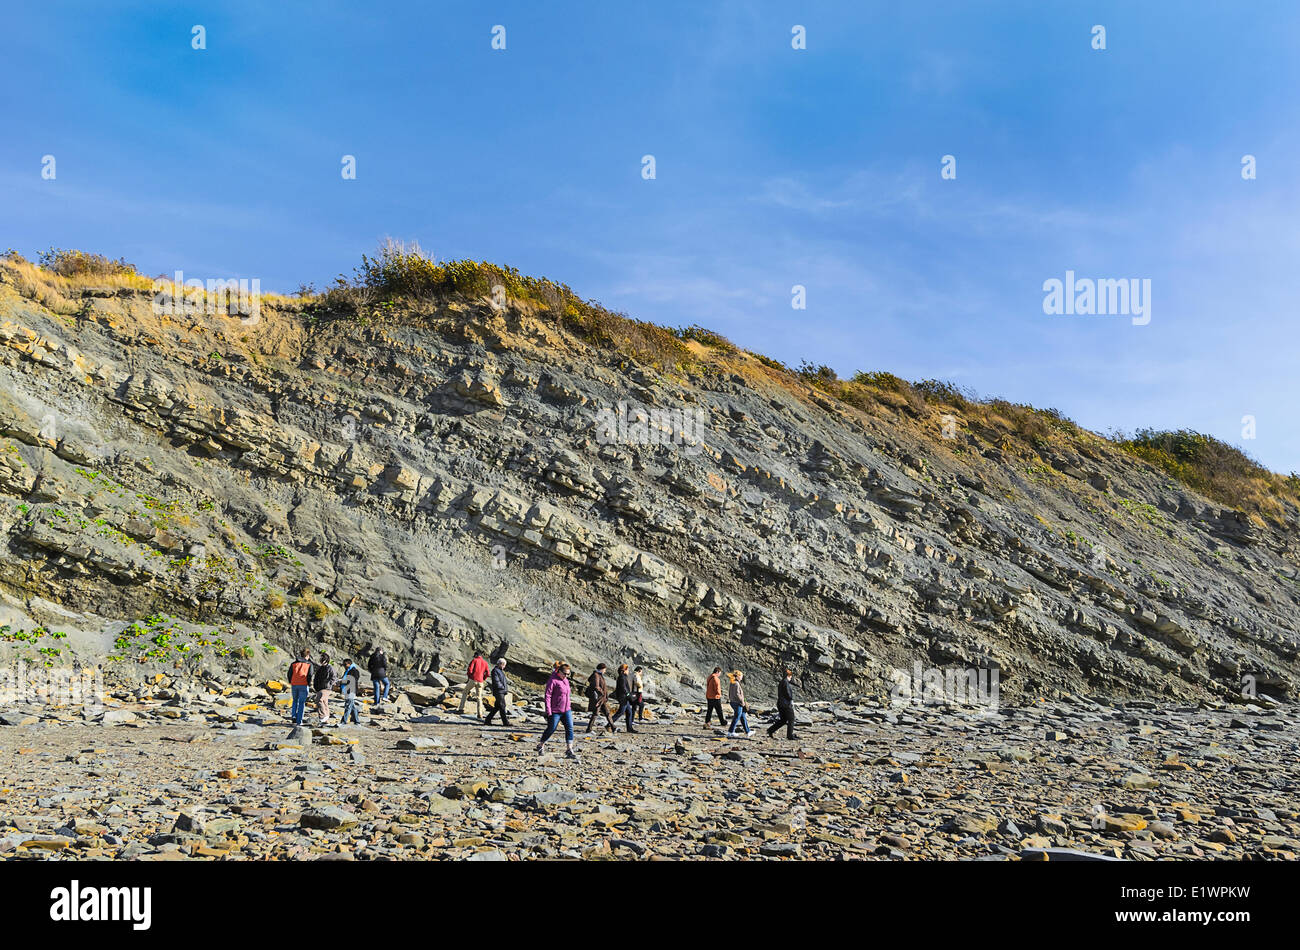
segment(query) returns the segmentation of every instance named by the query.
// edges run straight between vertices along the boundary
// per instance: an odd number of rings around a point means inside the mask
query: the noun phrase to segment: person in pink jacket
[[[564,722],[566,733],[566,758],[578,759],[573,747],[574,743],[573,721],[570,698],[571,686],[569,679],[571,668],[568,663],[556,662],[551,676],[546,685],[544,699],[548,724],[537,746],[538,755],[542,753],[545,742],[557,729],[560,723]]]

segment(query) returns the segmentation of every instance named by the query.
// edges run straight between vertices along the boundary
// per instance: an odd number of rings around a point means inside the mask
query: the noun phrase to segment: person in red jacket
[[[489,666],[481,651],[476,650],[467,670],[468,679],[462,697],[459,709],[460,714],[465,712],[466,702],[472,692],[475,697],[477,708],[477,718],[482,719],[484,714],[483,696],[484,692],[484,685],[489,673]]]
[[[310,659],[310,651],[304,648],[290,665],[288,673],[292,699],[291,714],[295,727],[301,727],[312,678],[313,665]]]

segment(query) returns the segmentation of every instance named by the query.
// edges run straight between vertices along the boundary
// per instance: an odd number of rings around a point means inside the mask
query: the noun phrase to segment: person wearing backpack
[[[490,724],[493,718],[499,714],[502,725],[508,727],[510,723],[507,713],[507,705],[508,683],[505,673],[506,662],[505,658],[499,658],[491,673],[491,688],[494,702],[494,706],[484,721],[485,724]]]
[[[635,695],[632,689],[628,663],[620,666],[615,689],[615,700],[618,704],[615,719],[624,714],[626,718],[626,731],[635,735],[636,731],[633,725],[633,714],[635,706]]]
[[[323,728],[328,725],[330,716],[329,703],[329,698],[337,683],[337,673],[330,663],[330,656],[322,655],[320,664],[316,666],[313,679],[313,687],[317,694],[317,710],[320,717],[320,724]]]
[[[753,730],[749,727],[742,683],[744,674],[738,670],[730,674],[728,702],[733,707],[733,716],[727,736],[734,737],[738,726],[743,726],[747,737],[752,737]]]
[[[311,684],[313,664],[310,659],[310,651],[305,648],[300,651],[299,657],[290,664],[288,672],[288,680],[290,685],[292,698],[291,717],[296,726],[301,726]]]
[[[605,678],[606,663],[599,663],[589,678],[586,693],[589,703],[589,709],[590,717],[586,732],[590,734],[598,717],[603,713],[607,723],[606,729],[611,732],[615,732],[615,726],[608,705],[608,684]]]
[[[375,705],[382,703],[386,698],[391,684],[388,674],[388,660],[381,646],[377,645],[371,655],[368,662],[368,669],[372,681]],[[383,689],[382,695],[380,689],[381,685]]]
[[[346,726],[350,717],[353,723],[359,725],[359,719],[357,710],[361,676],[360,669],[348,658],[343,658],[342,665],[344,671],[341,680],[341,695],[344,701],[344,708],[340,726]]]
[[[714,671],[708,678],[706,686],[706,695],[707,707],[705,722],[706,728],[709,724],[712,714],[716,711],[721,726],[727,727],[728,723],[723,710],[721,700],[722,696],[721,685],[721,667],[715,667]]]
[[[489,667],[480,650],[476,650],[467,670],[467,679],[460,703],[459,713],[464,714],[467,701],[472,691],[476,702],[476,718],[481,720],[483,716],[483,697],[485,681],[489,673]]]

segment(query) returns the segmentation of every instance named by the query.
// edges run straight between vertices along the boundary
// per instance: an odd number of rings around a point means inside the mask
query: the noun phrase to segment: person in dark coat
[[[368,670],[372,680],[375,706],[382,703],[387,696],[391,683],[388,673],[388,660],[381,646],[376,646],[368,661]]]
[[[794,671],[785,668],[783,677],[778,684],[777,699],[777,705],[779,716],[778,720],[768,728],[767,733],[769,739],[784,724],[787,730],[787,739],[792,740],[797,738],[794,731],[795,721],[794,697],[792,680]]]
[[[320,727],[329,726],[330,716],[329,699],[337,684],[337,673],[330,663],[329,655],[322,655],[321,663],[316,666],[313,675],[313,686],[317,695],[317,709],[320,719]]]
[[[509,691],[508,683],[505,673],[506,662],[505,658],[499,658],[493,668],[490,677],[490,685],[494,703],[493,707],[484,720],[484,724],[490,724],[493,718],[499,715],[502,725],[508,727],[510,723],[507,712],[507,695]]]
[[[633,726],[633,715],[636,703],[636,695],[632,688],[628,664],[621,664],[616,682],[615,693],[615,700],[618,704],[618,708],[615,714],[615,720],[621,715],[625,715],[626,723],[626,732],[635,734],[637,730]]]

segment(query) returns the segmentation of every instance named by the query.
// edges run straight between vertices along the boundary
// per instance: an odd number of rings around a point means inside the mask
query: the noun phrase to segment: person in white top
[[[633,709],[637,716],[638,721],[644,721],[645,701],[645,680],[642,667],[638,666],[634,671],[632,679]]]

